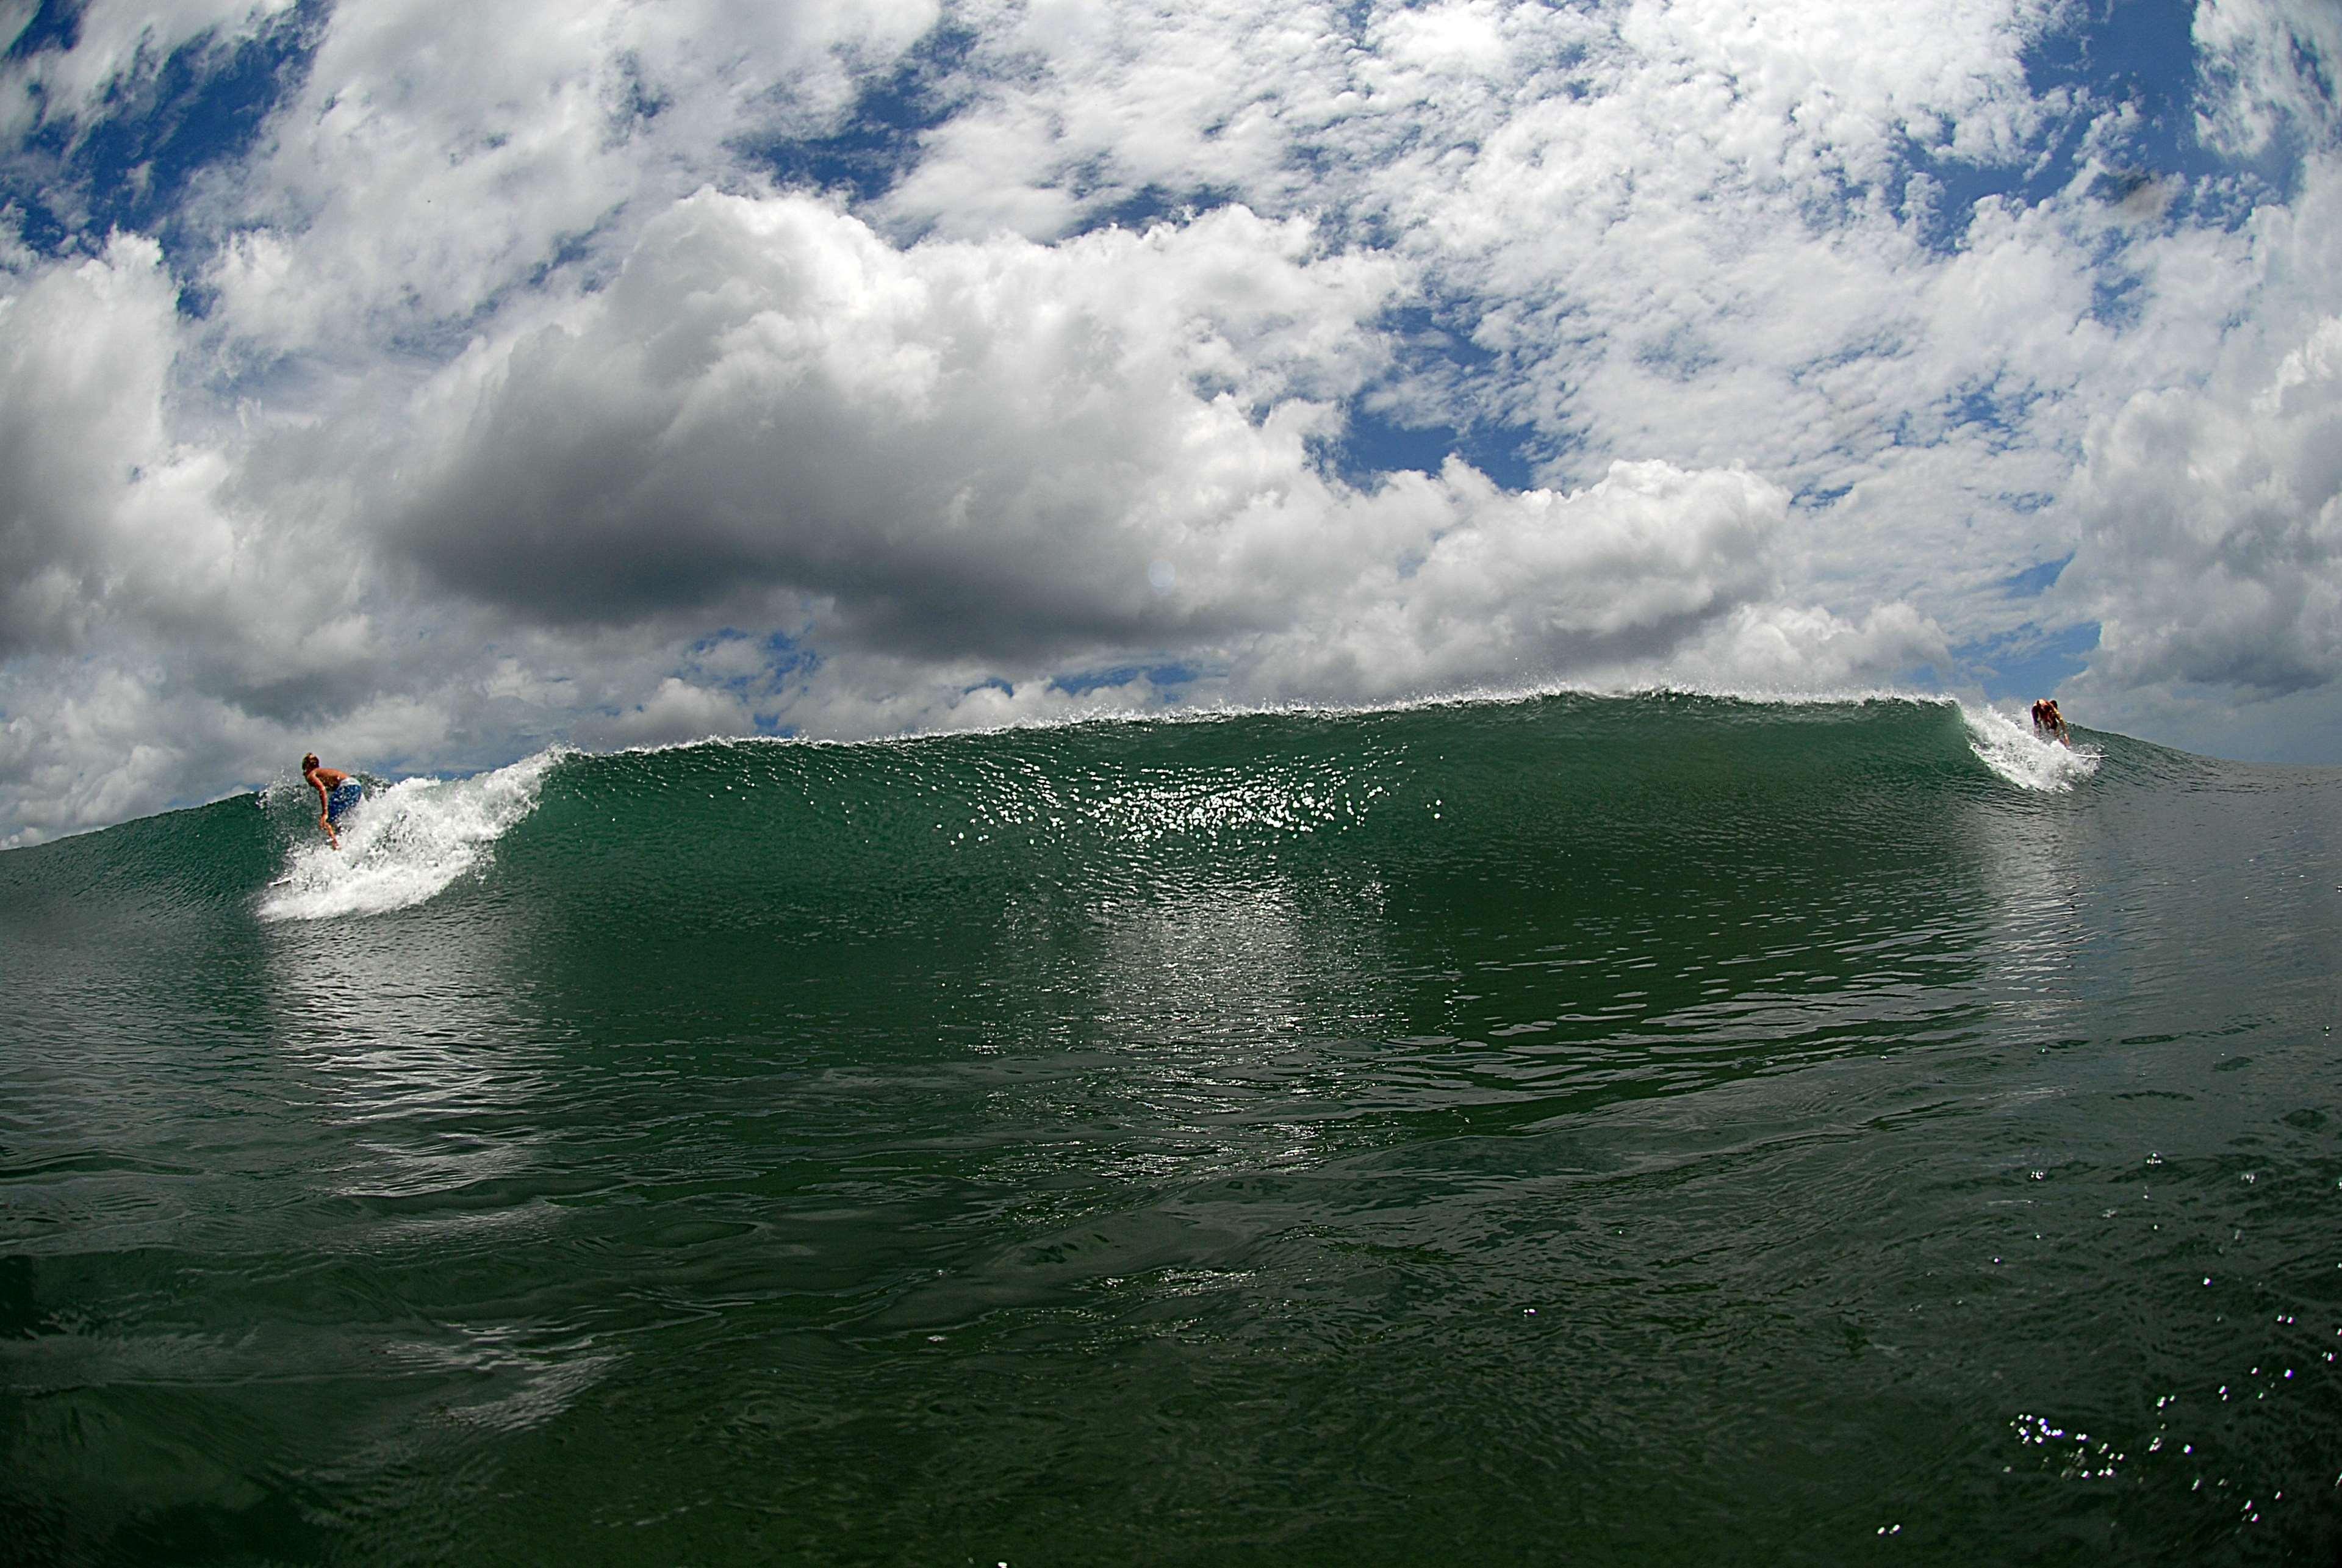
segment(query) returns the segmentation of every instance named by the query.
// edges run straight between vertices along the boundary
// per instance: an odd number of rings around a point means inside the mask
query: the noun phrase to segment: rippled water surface
[[[278,791],[0,858],[0,1524],[25,1563],[814,1563],[2331,1562],[2342,1537],[2342,1147],[2333,1027],[2342,1008],[2342,786],[2333,773],[2237,768],[2098,736],[2079,761],[1945,704],[1784,708],[1654,697],[1077,729],[875,747],[746,746],[534,760],[502,775],[383,792],[332,862]]]

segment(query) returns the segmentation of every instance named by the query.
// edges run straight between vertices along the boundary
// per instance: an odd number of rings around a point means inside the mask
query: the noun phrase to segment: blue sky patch
[[[1100,689],[1121,687],[1143,677],[1161,691],[1196,679],[1196,670],[1179,663],[1166,663],[1149,666],[1130,665],[1094,671],[1057,675],[1048,682],[1049,689],[1078,698]]]
[[[2055,584],[2074,558],[2071,552],[2056,560],[2043,562],[2012,575],[2000,585],[2013,598],[2038,597]]]
[[[250,151],[269,115],[300,89],[330,7],[321,0],[305,0],[252,37],[228,43],[205,33],[117,81],[86,123],[51,114],[23,145],[0,159],[0,201],[16,204],[25,215],[25,243],[54,255],[77,246],[94,250],[114,230],[151,233],[182,273],[186,254],[206,243],[181,215],[190,186],[206,170],[239,160]],[[55,17],[47,5],[9,51],[17,59],[47,47],[69,47],[79,18]],[[27,48],[37,33],[47,41]]]
[[[2100,640],[2100,624],[2093,621],[2050,632],[2029,625],[2004,636],[1968,643],[1953,650],[1955,658],[1969,669],[1989,699],[2029,699],[2054,694],[2059,685],[2079,674]]]
[[[916,163],[921,136],[949,119],[975,88],[962,71],[976,41],[975,33],[946,22],[935,28],[886,73],[865,80],[837,129],[819,137],[747,144],[742,150],[763,164],[780,184],[841,192],[856,203],[871,203],[885,196]]]
[[[40,53],[72,49],[79,42],[80,22],[86,0],[43,0],[5,52],[0,54],[0,60],[18,61]]]
[[[1502,487],[1521,490],[1536,484],[1535,447],[1540,434],[1527,427],[1494,420],[1458,421],[1443,417],[1449,409],[1472,406],[1461,390],[1500,367],[1499,357],[1473,341],[1468,302],[1456,301],[1441,306],[1411,305],[1386,312],[1376,324],[1396,344],[1396,365],[1386,384],[1349,400],[1340,434],[1323,447],[1328,471],[1352,486],[1369,488],[1384,475],[1408,470],[1436,474],[1451,454],[1462,458]],[[1395,395],[1393,388],[1432,395],[1414,400]]]

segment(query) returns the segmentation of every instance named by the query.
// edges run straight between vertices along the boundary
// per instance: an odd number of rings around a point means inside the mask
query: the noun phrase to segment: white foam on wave
[[[1637,680],[1629,682],[1479,685],[1432,693],[1347,701],[1291,699],[1246,701],[1213,696],[1159,705],[1079,704],[1056,712],[1027,714],[989,722],[917,727],[876,735],[751,734],[706,736],[690,739],[625,746],[605,755],[646,756],[719,747],[854,749],[916,747],[969,737],[991,737],[1107,726],[1199,726],[1259,718],[1344,719],[1451,709],[1522,705],[1558,697],[1604,699],[1704,698],[1763,709],[1857,708],[1895,705],[1959,707],[1951,695],[1890,687],[1801,689]]]
[[[322,840],[297,845],[288,854],[285,874],[265,892],[257,912],[267,920],[310,920],[387,912],[424,902],[482,863],[493,844],[535,807],[544,774],[566,752],[555,748],[499,769],[459,779],[413,779],[367,795],[343,820],[339,852]]]
[[[2101,755],[2094,747],[2067,745],[2037,737],[2028,719],[1990,708],[1973,709],[1964,703],[1959,706],[1973,753],[1999,777],[2023,789],[2062,793],[2097,773]]]
[[[1703,698],[1761,708],[1860,708],[1879,705],[1959,706],[1948,695],[1887,687],[1803,689],[1639,680],[1631,682],[1479,685],[1433,693],[1346,701],[1297,699],[1249,701],[1216,698],[1151,707],[1104,705],[1079,707],[1047,715],[1025,716],[993,723],[917,729],[862,739],[753,736],[722,739],[722,744],[811,745],[846,748],[913,745],[971,735],[990,736],[1082,728],[1096,725],[1201,725],[1266,717],[1340,719],[1442,709],[1523,705],[1557,697],[1606,699]],[[629,753],[692,749],[711,741],[700,740],[626,749]]]

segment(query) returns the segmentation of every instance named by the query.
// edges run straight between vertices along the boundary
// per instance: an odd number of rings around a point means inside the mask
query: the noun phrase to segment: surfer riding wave
[[[322,766],[315,753],[305,754],[302,760],[303,778],[316,791],[321,806],[319,823],[333,849],[341,849],[337,829],[344,816],[363,798],[363,785],[343,770]]]

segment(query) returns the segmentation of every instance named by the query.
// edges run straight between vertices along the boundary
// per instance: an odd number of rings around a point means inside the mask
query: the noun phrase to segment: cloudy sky
[[[1894,687],[2011,700],[2055,689],[2080,720],[2234,758],[2342,761],[2342,5],[2302,0],[1581,0],[1566,4],[866,0],[0,0],[0,843],[34,841],[281,777],[305,748],[378,774],[484,767],[563,739],[595,748],[736,733],[865,736],[1176,704],[1355,701],[1560,684],[1819,692]]]

